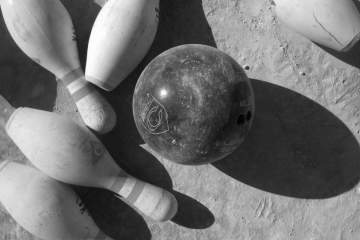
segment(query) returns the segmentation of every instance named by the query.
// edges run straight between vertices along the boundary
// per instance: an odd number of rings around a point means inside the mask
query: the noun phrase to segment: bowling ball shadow
[[[256,109],[253,127],[244,143],[232,154],[223,160],[212,164],[217,168],[237,180],[265,191],[286,196],[307,199],[321,199],[333,197],[350,190],[359,182],[360,170],[360,151],[359,144],[350,130],[333,114],[315,102],[297,93],[285,88],[258,80],[252,80],[256,98]]]
[[[33,61],[20,50],[13,40],[8,31],[1,14],[0,19],[0,88],[0,94],[6,98],[10,103],[16,107],[24,106],[27,107],[39,108],[39,109],[52,111],[55,103],[57,92],[57,85],[52,74]]]
[[[144,219],[134,210],[117,197],[112,192],[102,189],[74,187],[75,191],[77,192],[86,208],[100,229],[107,235],[111,237],[115,240],[131,240],[135,239],[144,240],[151,240],[151,233]]]

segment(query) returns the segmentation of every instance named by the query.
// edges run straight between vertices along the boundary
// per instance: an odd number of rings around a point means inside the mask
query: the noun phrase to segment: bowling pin
[[[158,221],[163,221],[171,219],[177,211],[177,202],[174,196],[170,193],[163,189],[137,179],[129,175],[116,164],[109,153],[97,138],[87,129],[80,126],[70,119],[55,113],[27,108],[19,108],[15,110],[4,98],[0,102],[0,112],[7,112],[2,116],[6,131],[13,141],[30,161],[39,169],[48,175],[60,181],[76,185],[104,188],[119,194],[125,202],[132,206],[140,212]]]
[[[3,16],[7,27],[12,37],[23,52],[36,62],[51,72],[66,85],[74,100],[81,116],[87,126],[98,132],[103,133],[110,131],[114,127],[116,120],[116,115],[109,103],[98,93],[94,87],[85,80],[84,75],[80,65],[73,24],[69,14],[65,8],[59,0],[1,0],[0,3]]]
[[[80,200],[71,188],[43,174],[34,168],[21,164],[8,161],[0,163],[0,201],[11,216],[26,230],[35,236],[42,239],[47,240],[100,240],[111,239],[102,233],[81,203]]]
[[[108,0],[100,11],[96,19],[92,29],[89,41],[85,74],[88,81],[108,91],[112,90],[124,80],[137,66],[142,60],[150,48],[157,32],[159,13],[159,0]]]
[[[313,41],[327,47],[335,50],[344,52],[349,50],[357,43],[360,38],[360,16],[355,5],[352,0],[273,0],[275,6],[275,10],[279,19],[283,21],[286,25]]]

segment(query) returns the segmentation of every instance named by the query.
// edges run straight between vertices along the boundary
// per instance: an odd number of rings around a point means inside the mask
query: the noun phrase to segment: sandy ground
[[[359,120],[360,112],[360,57],[360,45],[348,54],[338,54],[318,46],[283,26],[274,15],[270,0],[162,0],[159,31],[151,51],[137,70],[112,93],[102,92],[110,101],[118,113],[119,121],[115,130],[101,139],[119,164],[133,175],[173,191],[179,202],[179,212],[171,222],[159,224],[141,216],[107,191],[83,188],[75,188],[99,226],[114,239],[201,240],[360,240],[360,188],[358,184],[360,176]],[[252,131],[246,141],[236,152],[226,159],[211,165],[190,167],[157,160],[137,146],[142,142],[136,130],[131,113],[132,92],[137,78],[146,64],[154,57],[168,48],[185,43],[200,43],[218,47],[236,59],[240,64],[249,68],[247,74],[252,80],[256,96],[256,115]],[[16,106],[26,106],[55,111],[80,121],[68,94],[61,83],[57,85],[52,75],[33,63],[13,44],[1,20],[0,69],[0,92]],[[73,18],[78,34],[80,56],[83,62],[86,56],[86,46],[91,27],[99,8],[88,0],[64,1]],[[34,239],[13,221],[1,207],[0,216],[0,239]],[[23,162],[28,162],[0,129],[0,158]]]

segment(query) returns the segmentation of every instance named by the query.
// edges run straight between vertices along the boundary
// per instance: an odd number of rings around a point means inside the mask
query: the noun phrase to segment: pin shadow
[[[151,240],[151,233],[144,219],[134,210],[116,196],[116,195],[109,191],[104,189],[76,187],[74,186],[75,191],[77,192],[86,208],[96,223],[103,232],[115,240],[131,240],[135,239],[144,240]]]
[[[68,11],[72,19],[76,36],[76,38],[79,54],[79,58],[83,69],[85,69],[85,65],[87,53],[88,42],[91,32],[92,27],[95,20],[100,9],[99,5],[95,4],[93,0],[78,0],[74,1],[70,0],[60,0]]]
[[[23,53],[13,40],[8,31],[3,18],[1,14],[0,21],[0,71],[0,94],[6,98],[15,107],[23,106],[37,108],[52,111],[55,103],[57,91],[57,85],[53,75],[36,63]]]
[[[333,197],[350,190],[359,182],[360,174],[360,150],[358,142],[348,128],[333,114],[317,103],[297,93],[285,88],[258,80],[252,80],[256,98],[256,107],[254,123],[249,135],[239,149],[223,160],[212,164],[217,168],[237,180],[254,187],[273,193],[292,197],[308,199],[321,199]]]
[[[215,218],[209,209],[199,202],[193,199],[188,196],[178,192],[172,191],[178,202],[178,212],[171,221],[174,223],[187,228],[196,229],[205,229],[211,226],[215,222]]]

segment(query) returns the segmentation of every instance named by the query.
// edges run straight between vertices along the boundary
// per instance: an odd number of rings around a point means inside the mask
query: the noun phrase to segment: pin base
[[[178,210],[178,203],[174,195],[169,192],[165,190],[164,189],[163,194],[163,195],[157,206],[151,214],[150,213],[151,218],[157,221],[162,222],[170,220],[175,216]]]
[[[82,118],[84,122],[88,127],[101,134],[104,134],[109,132],[115,127],[117,119],[115,112],[109,103],[97,92],[93,91],[92,93],[84,97],[76,102],[77,107]]]

